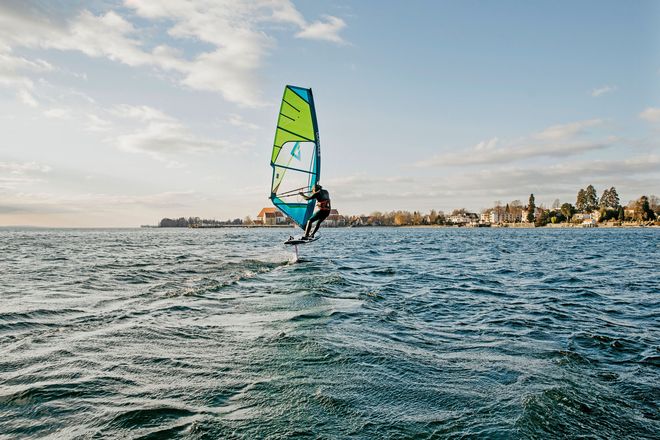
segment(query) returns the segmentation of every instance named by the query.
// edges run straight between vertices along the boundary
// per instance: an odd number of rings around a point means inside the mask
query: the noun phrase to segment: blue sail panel
[[[308,89],[305,89],[293,86],[289,86],[293,91],[301,97],[307,102],[311,101],[310,100],[309,96],[310,96]]]
[[[311,217],[314,209],[314,201],[310,201],[306,203],[288,203],[277,197],[273,197],[272,201],[275,206],[302,228],[304,229],[308,219]]]

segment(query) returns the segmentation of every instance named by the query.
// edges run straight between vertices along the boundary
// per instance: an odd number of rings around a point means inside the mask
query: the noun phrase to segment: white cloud
[[[589,151],[603,149],[612,146],[617,139],[613,137],[608,137],[595,140],[586,140],[578,138],[585,133],[587,128],[601,125],[602,121],[598,119],[593,119],[566,124],[555,125],[521,140],[504,144],[496,137],[486,141],[482,141],[470,148],[455,152],[445,153],[418,162],[414,165],[421,167],[486,164],[495,163],[503,163],[539,157],[562,157],[579,154]]]
[[[296,34],[296,37],[301,38],[323,40],[329,41],[340,44],[344,44],[345,42],[338,33],[347,26],[346,25],[345,21],[340,18],[331,16],[325,16],[323,21],[316,21],[304,27],[301,31]]]
[[[8,76],[20,71],[31,71],[38,72],[53,71],[53,66],[49,63],[41,59],[32,60],[26,59],[26,58],[12,55],[10,49],[6,48],[4,52],[0,50],[0,72],[3,76],[7,75]]]
[[[215,49],[200,54],[188,63],[179,63],[172,67],[183,73],[182,83],[194,89],[218,91],[229,101],[250,106],[263,104],[258,96],[259,84],[258,71],[267,52],[275,44],[274,40],[261,29],[261,23],[274,22],[290,24],[302,28],[298,36],[342,42],[337,33],[346,25],[343,21],[334,17],[327,17],[328,22],[309,25],[289,0],[260,0],[237,2],[230,0],[178,2],[157,2],[145,0],[127,0],[125,4],[143,18],[172,20],[174,24],[167,32],[175,38],[191,38],[213,45]]]
[[[261,127],[255,124],[245,120],[241,115],[235,114],[230,114],[226,121],[228,123],[233,126],[247,129],[252,130],[257,130]]]
[[[544,167],[510,167],[502,169],[488,169],[451,177],[437,186],[441,188],[450,188],[456,191],[487,193],[493,191],[503,191],[516,192],[524,194],[539,188],[544,189],[550,182],[557,187],[564,186],[572,188],[588,182],[600,181],[614,183],[620,179],[656,173],[660,164],[660,157],[656,155],[645,155],[623,160],[606,160],[567,162]]]
[[[660,123],[660,108],[648,107],[643,111],[639,114],[640,118],[652,123]]]
[[[594,97],[598,97],[603,95],[607,93],[613,92],[617,90],[617,86],[613,86],[605,85],[605,86],[591,90],[591,96]]]
[[[364,173],[326,179],[323,184],[335,188],[340,187],[345,188],[371,185],[378,186],[385,184],[402,183],[411,183],[416,181],[413,177],[395,176],[383,177],[368,175]]]
[[[12,174],[17,175],[23,175],[27,173],[34,172],[46,173],[51,171],[51,167],[47,165],[40,164],[36,162],[32,161],[33,162],[0,162],[0,172]]]
[[[46,192],[17,193],[7,196],[3,204],[11,206],[13,212],[25,212],[49,214],[56,212],[82,212],[94,214],[109,212],[125,209],[130,210],[138,207],[143,208],[176,209],[189,206],[195,201],[201,200],[202,196],[192,191],[171,191],[144,195],[111,194],[99,193],[61,194]]]
[[[29,60],[23,57],[12,55],[10,47],[2,47],[2,42],[0,39],[0,86],[6,87],[15,90],[17,98],[23,103],[31,107],[38,107],[38,100],[33,96],[34,86],[34,82],[24,73],[39,73],[53,70],[53,67],[45,61],[41,60]]]
[[[554,125],[549,127],[533,136],[537,138],[547,140],[557,140],[566,139],[584,133],[586,128],[597,126],[602,124],[602,120],[598,119],[591,119],[589,120],[579,121],[571,123]]]
[[[0,191],[5,191],[14,189],[20,186],[43,182],[42,176],[51,171],[51,167],[33,161],[31,162],[0,162]]]
[[[477,144],[474,148],[476,151],[493,150],[496,146],[499,140],[497,137],[495,137],[487,141],[482,141]]]
[[[119,117],[145,122],[154,121],[174,121],[174,119],[163,112],[152,107],[144,105],[140,106],[124,105],[118,105],[110,112]]]
[[[35,98],[28,90],[24,89],[20,89],[17,93],[17,96],[20,101],[26,105],[30,106],[35,108],[39,106],[39,104]]]
[[[323,184],[332,194],[340,205],[346,202],[377,201],[380,203],[384,200],[392,201],[397,200],[428,198],[429,196],[424,185],[414,178],[400,175],[383,177],[361,173],[345,176],[341,176],[324,179]]]
[[[202,138],[193,134],[180,122],[174,118],[158,110],[148,106],[138,106],[120,105],[114,111],[115,115],[143,123],[138,131],[128,134],[122,135],[117,138],[117,146],[122,150],[134,153],[145,153],[158,160],[167,162],[169,167],[178,168],[183,165],[171,158],[182,153],[206,153],[226,149],[229,145],[226,141]]]
[[[338,32],[346,26],[344,21],[336,17],[326,16],[323,20],[308,24],[302,15],[289,0],[254,0],[238,2],[231,0],[156,1],[150,0],[125,0],[124,5],[143,20],[148,20],[153,25],[166,27],[175,44],[186,40],[206,44],[209,49],[196,54],[186,54],[176,48],[161,44],[150,50],[150,33],[137,28],[117,9],[96,15],[84,9],[74,17],[63,21],[50,20],[33,6],[0,5],[0,47],[23,47],[79,51],[91,57],[103,57],[135,67],[148,66],[173,73],[179,82],[193,89],[220,93],[228,101],[247,106],[263,105],[259,91],[259,72],[264,58],[275,44],[275,40],[265,32],[269,23],[282,23],[299,29],[298,37],[344,43]]]
[[[579,188],[593,183],[599,191],[616,185],[622,197],[637,197],[660,184],[660,176],[657,171],[660,167],[660,155],[650,154],[622,160],[573,160],[546,166],[507,166],[468,171],[460,169],[432,176],[418,176],[414,179],[403,176],[379,177],[361,174],[333,178],[326,181],[326,186],[333,196],[333,205],[345,213],[368,213],[375,210],[384,211],[400,209],[416,210],[441,209],[447,211],[461,206],[475,210],[492,205],[494,200],[524,200],[532,193],[536,194],[538,203],[550,203],[556,198],[572,202]]]
[[[44,115],[48,118],[57,119],[71,119],[72,115],[72,111],[70,109],[62,108],[54,108],[44,111]]]
[[[110,130],[112,126],[112,123],[94,114],[87,114],[87,121],[86,130],[94,132],[104,132]]]

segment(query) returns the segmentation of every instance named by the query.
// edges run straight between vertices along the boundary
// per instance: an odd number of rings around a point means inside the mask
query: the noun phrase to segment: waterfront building
[[[347,222],[346,218],[338,213],[338,210],[332,208],[330,214],[327,218],[323,223],[323,226],[332,227],[337,227],[346,226]]]
[[[265,225],[274,225],[285,224],[287,223],[287,219],[285,215],[275,207],[266,207],[261,210],[257,216],[256,222]]]

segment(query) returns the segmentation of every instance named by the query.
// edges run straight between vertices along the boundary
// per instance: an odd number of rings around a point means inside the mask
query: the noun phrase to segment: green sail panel
[[[271,155],[272,178],[270,198],[273,204],[303,229],[314,210],[314,201],[306,201],[297,194],[301,191],[309,193],[320,178],[320,148],[317,123],[312,92],[310,89],[287,85],[284,91],[277,123],[274,143]]]

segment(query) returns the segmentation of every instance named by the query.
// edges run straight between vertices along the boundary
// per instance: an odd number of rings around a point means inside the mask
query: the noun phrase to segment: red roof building
[[[286,218],[284,214],[276,208],[272,207],[266,207],[261,210],[257,216],[257,222],[266,225],[286,224]]]

